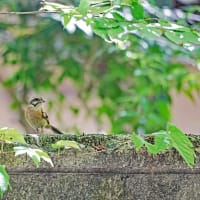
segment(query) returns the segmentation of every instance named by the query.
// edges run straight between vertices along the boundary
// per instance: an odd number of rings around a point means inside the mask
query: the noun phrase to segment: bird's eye
[[[39,99],[40,98],[35,98],[31,100],[30,103],[30,104],[35,105],[38,103]]]

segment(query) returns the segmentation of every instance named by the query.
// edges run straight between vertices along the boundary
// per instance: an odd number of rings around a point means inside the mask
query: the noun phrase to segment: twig
[[[0,15],[8,15],[6,14],[11,15],[25,15],[36,14],[51,13],[57,13],[57,11],[41,11],[37,10],[39,11],[33,11],[19,12],[0,12]]]

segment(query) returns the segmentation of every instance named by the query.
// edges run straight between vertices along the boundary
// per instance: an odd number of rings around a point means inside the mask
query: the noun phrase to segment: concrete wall
[[[35,168],[29,158],[24,157],[14,158],[13,154],[6,154],[0,158],[0,163],[6,165],[10,175],[12,188],[3,198],[7,200],[86,200],[153,200],[151,199],[159,200],[199,200],[200,196],[200,168],[199,156],[197,156],[197,162],[194,169],[188,168],[178,154],[174,151],[169,152],[155,156],[150,155],[144,150],[136,153],[128,136],[122,136],[86,135],[84,136],[42,136],[40,145],[47,150],[51,151],[49,144],[59,139],[68,139],[75,140],[85,145],[81,152],[70,150],[62,152],[58,154],[54,152],[50,153],[56,167],[53,168],[44,162],[39,168]],[[105,147],[105,151],[96,151],[93,146],[100,146]]]

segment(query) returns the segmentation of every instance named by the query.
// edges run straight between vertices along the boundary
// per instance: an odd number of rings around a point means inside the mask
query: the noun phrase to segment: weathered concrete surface
[[[200,166],[199,157],[197,154],[196,164],[194,169],[188,168],[178,154],[174,151],[169,152],[155,156],[151,156],[144,150],[139,152],[135,152],[129,136],[106,136],[100,135],[96,136],[92,135],[78,136],[46,136],[41,136],[41,147],[49,151],[52,151],[49,144],[53,143],[60,139],[67,139],[74,140],[85,145],[81,152],[70,150],[62,152],[58,155],[55,151],[50,153],[55,167],[53,168],[43,161],[39,168],[35,168],[30,159],[24,156],[15,158],[13,153],[7,153],[0,158],[0,163],[6,165],[11,177],[11,182],[12,190],[8,191],[4,198],[8,200],[96,200],[149,200],[153,199],[170,200],[200,200]],[[104,146],[105,150],[99,152],[95,150],[95,146]],[[198,148],[198,135],[194,142]],[[31,142],[30,138],[26,139]]]

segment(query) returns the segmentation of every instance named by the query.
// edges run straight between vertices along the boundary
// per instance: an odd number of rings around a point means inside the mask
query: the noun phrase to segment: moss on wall
[[[12,190],[8,191],[4,198],[11,200],[15,199],[24,200],[29,199],[33,200],[37,199],[60,200],[111,200],[154,199],[173,199],[177,200],[192,199],[199,199],[200,191],[200,166],[199,157],[197,154],[195,169],[188,168],[182,159],[175,150],[153,156],[148,154],[145,149],[137,152],[134,149],[130,136],[82,135],[41,135],[39,142],[40,147],[48,151],[54,163],[55,167],[51,167],[48,163],[42,162],[39,168],[35,167],[30,159],[25,156],[15,157],[13,152],[6,151],[0,158],[0,163],[6,165],[8,171],[11,176],[11,180]],[[59,154],[51,148],[51,144],[62,139],[73,140],[82,144],[82,151],[68,150],[61,151]],[[191,136],[191,139],[197,148],[199,145],[199,136]],[[34,146],[35,141],[28,135],[25,140]]]

